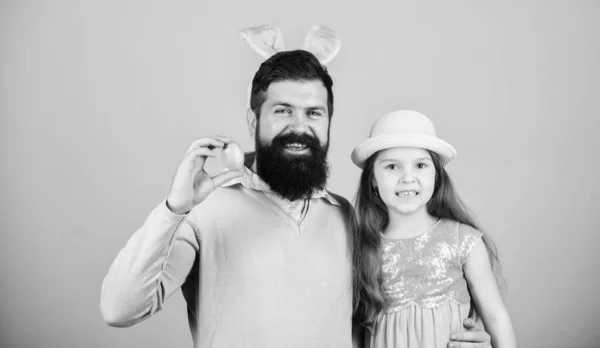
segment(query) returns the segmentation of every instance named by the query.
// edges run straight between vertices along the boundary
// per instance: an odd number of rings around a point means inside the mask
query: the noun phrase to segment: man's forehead
[[[298,104],[314,106],[327,106],[327,91],[323,83],[319,80],[300,81],[290,80],[284,80],[271,83],[267,89],[266,98],[266,104],[273,105],[279,103],[286,103],[294,105]]]

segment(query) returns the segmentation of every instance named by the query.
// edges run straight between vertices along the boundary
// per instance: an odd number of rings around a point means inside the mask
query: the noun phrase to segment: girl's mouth
[[[406,197],[413,197],[419,194],[417,193],[419,192],[412,190],[405,190],[407,191],[402,191],[396,192],[396,195],[399,197],[405,198]]]

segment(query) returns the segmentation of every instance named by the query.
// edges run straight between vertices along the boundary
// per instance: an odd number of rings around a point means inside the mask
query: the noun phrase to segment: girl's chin
[[[399,205],[401,206],[395,205],[392,210],[396,212],[397,214],[402,215],[410,216],[421,213],[425,210],[425,206],[417,205]]]

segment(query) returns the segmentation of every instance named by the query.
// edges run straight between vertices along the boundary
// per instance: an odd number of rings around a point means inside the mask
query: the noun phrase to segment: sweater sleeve
[[[178,215],[173,213],[166,207],[166,200],[152,211],[141,228],[137,230],[117,256],[110,267],[102,283],[100,307],[103,318],[110,326],[125,327],[133,325],[151,316],[162,308],[166,299],[181,287],[193,265],[199,248],[199,244],[193,228],[184,215]]]

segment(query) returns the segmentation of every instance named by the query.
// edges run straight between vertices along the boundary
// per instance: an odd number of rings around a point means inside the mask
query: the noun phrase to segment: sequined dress
[[[450,220],[439,220],[429,231],[417,237],[405,239],[393,239],[384,237],[382,246],[384,287],[388,295],[392,300],[392,305],[385,311],[379,315],[373,327],[373,335],[367,333],[366,342],[367,347],[375,348],[390,347],[413,348],[429,348],[446,347],[451,333],[464,330],[462,324],[463,320],[468,317],[470,306],[470,298],[462,267],[474,245],[481,238],[482,233],[472,227]]]

